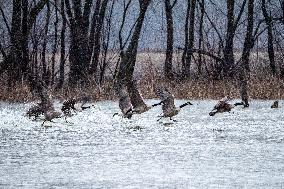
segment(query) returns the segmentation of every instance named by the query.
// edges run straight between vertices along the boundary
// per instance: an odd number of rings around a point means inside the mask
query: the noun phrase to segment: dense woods
[[[109,85],[115,81],[129,83],[131,79],[138,78],[148,85],[154,86],[157,82],[174,83],[194,83],[204,90],[196,93],[211,92],[207,85],[213,82],[236,84],[238,94],[231,94],[232,90],[226,93],[240,97],[248,105],[251,90],[255,97],[259,97],[253,90],[253,85],[262,79],[270,79],[268,86],[272,87],[271,83],[277,84],[278,94],[283,90],[284,68],[283,57],[284,1],[224,0],[220,1],[208,0],[158,0],[64,0],[15,0],[0,2],[0,62],[1,86],[5,91],[14,92],[20,87],[29,86],[33,89],[31,78],[41,80],[55,92],[61,91],[65,95],[67,90],[82,89],[100,93],[105,84]],[[267,94],[267,98],[275,98],[275,96]],[[200,90],[195,88],[188,88],[188,90]],[[147,90],[152,88],[146,85]]]

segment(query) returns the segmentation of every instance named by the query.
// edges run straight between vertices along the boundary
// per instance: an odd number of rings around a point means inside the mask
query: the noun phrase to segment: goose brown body
[[[214,116],[216,113],[220,113],[229,112],[236,106],[240,105],[244,105],[244,104],[242,101],[241,103],[229,104],[229,98],[227,97],[222,98],[216,105],[215,105],[213,109],[209,114],[210,116]]]
[[[188,105],[192,105],[192,103],[188,102],[187,102],[183,104],[178,107],[176,107],[174,101],[174,97],[171,93],[167,88],[162,89],[160,88],[161,89],[157,89],[156,93],[159,98],[161,99],[163,114],[161,117],[169,117],[171,119],[178,114],[181,109],[182,108]]]

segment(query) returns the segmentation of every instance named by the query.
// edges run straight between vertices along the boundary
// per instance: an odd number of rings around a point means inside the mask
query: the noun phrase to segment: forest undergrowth
[[[168,80],[160,76],[151,74],[151,72],[145,72],[145,74],[142,78],[138,80],[139,88],[144,98],[148,99],[157,98],[155,94],[155,89],[161,86],[168,87],[177,99],[219,99],[225,96],[229,96],[231,98],[240,98],[238,83],[238,79],[225,79],[221,80],[203,79],[194,79],[182,80],[176,79]],[[87,86],[70,87],[66,84],[63,88],[57,90],[52,87],[49,88],[49,92],[54,99],[63,100],[70,98],[79,97],[85,95],[90,96],[94,101],[107,100],[116,100],[117,98],[113,89],[113,81],[109,80],[100,85],[93,82]],[[249,79],[249,95],[250,99],[261,99],[266,100],[271,99],[284,99],[284,81],[279,77],[266,74],[268,75],[251,75]],[[6,80],[1,79],[0,84],[1,89],[0,94],[0,101],[15,102],[27,102],[37,100],[39,100],[38,96],[32,93],[28,84],[25,82],[18,83],[10,89],[8,88]]]

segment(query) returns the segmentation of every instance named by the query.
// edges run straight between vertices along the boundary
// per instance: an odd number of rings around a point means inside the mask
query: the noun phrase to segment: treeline
[[[12,90],[16,83],[30,82],[30,78],[38,78],[56,89],[60,89],[66,86],[74,87],[78,86],[101,85],[110,69],[113,79],[122,82],[127,82],[132,79],[139,50],[139,43],[145,22],[145,17],[154,16],[147,13],[158,4],[160,9],[157,13],[166,13],[160,15],[166,24],[163,33],[166,43],[165,48],[161,48],[165,55],[163,67],[163,77],[170,80],[176,79],[183,80],[191,79],[193,73],[201,78],[205,77],[210,80],[237,79],[242,99],[248,104],[248,79],[254,68],[251,63],[250,59],[255,51],[267,54],[269,61],[267,72],[275,76],[284,78],[283,50],[284,0],[274,1],[262,0],[258,1],[252,0],[229,0],[225,1],[203,0],[163,0],[159,1],[149,0],[15,0],[7,2],[1,2],[0,7],[1,36],[0,41],[0,49],[2,58],[0,64],[0,73],[5,80],[8,88]],[[181,70],[176,70],[173,58],[176,54],[180,55]],[[181,22],[175,15],[183,18],[182,30],[176,28],[176,23]],[[178,40],[177,33],[182,33]],[[177,44],[176,40],[183,41]]]

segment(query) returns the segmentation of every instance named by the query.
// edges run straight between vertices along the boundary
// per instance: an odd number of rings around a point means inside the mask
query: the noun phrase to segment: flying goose
[[[63,102],[63,104],[61,108],[61,110],[63,113],[65,117],[65,121],[67,117],[67,116],[71,116],[72,114],[71,110],[73,110],[75,112],[77,111],[77,107],[76,109],[75,105],[81,103],[80,108],[83,110],[90,108],[92,106],[83,106],[90,101],[91,101],[91,98],[87,96],[82,96],[84,97],[76,98],[72,98],[67,100]]]
[[[28,78],[30,83],[31,89],[34,94],[39,96],[41,101],[38,103],[29,108],[26,114],[30,119],[33,115],[35,120],[36,119],[41,115],[44,114],[46,105],[47,105],[49,96],[48,95],[47,88],[44,83],[43,81],[38,79],[40,77],[36,77],[35,75],[29,75],[29,77]]]
[[[232,104],[234,105],[227,103],[229,102],[229,98],[227,97],[225,97],[220,100],[219,101],[214,107],[212,111],[208,114],[211,116],[213,116],[217,113],[229,112],[236,106],[240,105],[244,105],[244,103],[243,102]]]
[[[278,108],[279,102],[278,101],[274,101],[272,105],[271,104],[271,108]]]
[[[158,121],[164,117],[169,117],[170,119],[171,120],[176,121],[171,118],[175,116],[176,116],[182,108],[188,105],[194,105],[190,102],[187,102],[183,104],[178,107],[175,106],[174,101],[174,97],[167,88],[163,88],[165,89],[158,89],[156,93],[157,95],[161,100],[162,104],[163,115],[162,116],[158,116],[161,117],[156,121]]]
[[[62,113],[58,111],[56,111],[52,103],[50,103],[46,108],[44,112],[44,122],[42,123],[42,127],[46,121],[54,122],[52,120],[56,118],[60,118],[62,117]]]
[[[38,103],[29,108],[26,114],[29,118],[33,117],[34,115],[34,120],[36,120],[40,115],[44,114],[43,105],[43,103],[41,102],[39,103]]]
[[[132,117],[133,113],[133,107],[131,103],[131,100],[127,91],[127,87],[124,84],[116,82],[114,87],[115,89],[115,91],[119,98],[119,108],[120,108],[122,113],[122,117],[130,119]],[[116,113],[112,116],[118,115],[118,113]]]
[[[53,119],[62,117],[61,116],[61,112],[56,111],[51,100],[51,96],[48,91],[48,88],[46,84],[43,80],[39,79],[40,78],[38,75],[34,74],[29,74],[28,77],[30,88],[32,93],[37,95],[39,96],[41,101],[34,106],[33,106],[28,110],[27,114],[29,117],[34,116],[35,116],[36,119],[40,114],[43,114],[44,116],[44,120],[42,124],[43,126],[45,122],[48,121],[52,122]]]
[[[133,113],[137,114],[141,114],[151,109],[151,108],[162,104],[162,102],[154,104],[149,106],[145,103],[141,94],[138,89],[137,81],[135,80],[133,80],[129,82],[127,86],[127,90],[129,94],[130,100],[133,107]]]

